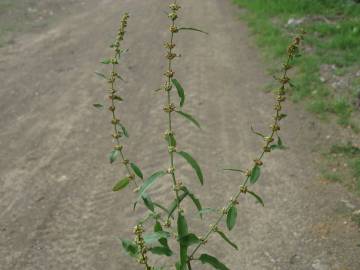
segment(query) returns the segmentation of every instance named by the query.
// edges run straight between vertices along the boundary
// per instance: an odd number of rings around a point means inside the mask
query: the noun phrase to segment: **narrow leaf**
[[[238,250],[238,246],[229,239],[222,231],[218,230],[216,232],[229,244],[233,247]]]
[[[261,170],[259,166],[257,165],[256,164],[252,170],[250,177],[250,182],[253,184],[255,184],[258,180],[260,176],[260,172]]]
[[[179,155],[185,159],[192,167],[195,171],[198,177],[201,184],[202,186],[204,181],[202,172],[200,167],[196,161],[191,155],[186,152],[182,151],[178,151],[180,152],[175,152]]]
[[[199,260],[204,264],[208,264],[212,266],[214,268],[220,270],[231,270],[227,267],[216,258],[207,254],[201,254],[201,257],[200,255]]]
[[[169,145],[170,146],[176,147],[177,143],[175,138],[173,134],[169,134],[171,135],[166,135],[165,138]]]
[[[154,226],[154,232],[159,232],[163,231],[163,229],[161,225],[157,220]],[[166,238],[160,238],[159,241],[159,243],[165,247],[167,247],[169,250],[168,242]]]
[[[126,252],[132,257],[137,257],[138,253],[138,249],[137,245],[133,242],[128,240],[121,240],[122,244],[123,247]]]
[[[263,138],[266,136],[254,130],[254,129],[251,125],[251,131],[255,134]]]
[[[121,180],[114,186],[112,190],[115,192],[119,191],[123,189],[127,186],[129,185],[130,181],[131,180],[127,177]]]
[[[174,212],[178,204],[178,203],[182,203],[181,202],[188,194],[189,193],[184,193],[179,196],[179,202],[178,202],[177,198],[172,202],[168,210],[168,217],[172,217],[172,215]]]
[[[102,109],[104,106],[101,104],[93,104],[94,107],[100,109]]]
[[[180,83],[176,79],[172,79],[172,82],[175,86],[177,90],[180,100],[180,107],[183,107],[185,100],[185,92],[183,88]]]
[[[237,215],[237,208],[235,206],[231,206],[227,214],[227,228],[230,230],[232,230],[234,227],[236,223]]]
[[[114,150],[116,149],[112,150],[112,151],[109,156],[109,159],[111,164],[115,162],[115,161],[118,157],[120,153],[120,151],[118,150]]]
[[[158,255],[163,255],[168,256],[168,257],[173,255],[173,253],[169,248],[162,246],[155,246],[157,247],[152,247],[148,250],[152,253]]]
[[[233,171],[238,172],[245,173],[245,171],[240,169],[228,168],[223,169],[226,171]]]
[[[258,202],[263,206],[265,206],[263,201],[261,197],[255,193],[251,191],[247,191],[247,193],[248,193],[255,197]]]
[[[143,201],[145,205],[149,210],[153,212],[155,211],[153,202],[152,201],[150,197],[147,193],[143,193],[145,194],[142,197]]]
[[[192,27],[180,27],[179,30],[188,30],[195,31],[203,33],[207,35],[209,35],[209,33],[199,29]]]
[[[159,241],[159,240],[164,238],[168,238],[170,237],[170,233],[165,231],[158,231],[144,236],[144,240],[146,244],[150,244]]]
[[[199,212],[200,214],[202,209],[202,208],[200,200],[184,186],[180,188],[182,189],[181,190],[185,191],[184,192],[188,194],[188,195],[191,199],[195,205],[197,209]],[[202,217],[202,214],[199,215]]]
[[[190,121],[194,124],[199,128],[201,128],[201,127],[198,121],[191,115],[182,111],[176,111],[176,112],[184,117],[188,120]]]
[[[189,247],[189,246],[200,243],[201,241],[195,234],[189,233],[191,234],[187,234],[187,235],[180,238],[179,241],[181,245],[184,245]]]
[[[111,59],[104,59],[100,62],[103,64],[110,64],[112,62]]]
[[[143,174],[139,167],[134,163],[130,163],[131,167],[136,175],[140,178],[143,179]]]
[[[160,172],[157,172],[152,175],[146,180],[145,181],[142,185],[138,193],[139,193],[139,195],[138,200],[142,197],[147,190],[153,185],[155,181],[159,179],[159,177],[166,175],[166,172],[162,171],[158,171]]]
[[[158,203],[154,202],[153,201],[153,205],[161,209],[165,212],[167,213],[165,214],[169,214],[168,208],[167,210],[165,207]]]
[[[94,72],[96,75],[105,79],[106,79],[106,76],[102,73],[98,72]]]
[[[127,130],[124,125],[123,125],[120,123],[118,123],[118,125],[122,130],[123,133],[125,137],[129,138],[129,135]]]

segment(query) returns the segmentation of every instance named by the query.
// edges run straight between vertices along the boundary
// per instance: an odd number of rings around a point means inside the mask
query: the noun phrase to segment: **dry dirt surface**
[[[131,13],[126,45],[130,50],[122,64],[123,75],[127,80],[120,88],[126,101],[121,110],[123,121],[128,127],[131,138],[126,141],[125,153],[140,165],[147,176],[156,171],[168,168],[167,147],[161,135],[166,128],[166,115],[161,111],[166,97],[153,91],[159,87],[165,67],[163,43],[168,37],[168,20],[165,14],[167,1],[153,0],[88,0],[74,12],[40,33],[29,34],[18,38],[15,43],[0,50],[0,269],[5,270],[115,270],[142,269],[123,253],[119,243],[119,237],[130,238],[133,225],[146,210],[141,206],[134,214],[131,205],[136,196],[131,192],[113,193],[111,188],[123,171],[121,166],[109,166],[106,155],[111,149],[111,129],[109,113],[96,111],[91,104],[104,100],[104,82],[94,75],[94,71],[104,69],[97,62],[111,53],[107,46],[113,39],[121,15],[125,10]],[[175,129],[178,135],[179,148],[191,152],[201,165],[205,175],[206,187],[199,187],[193,172],[186,164],[176,160],[176,166],[181,177],[203,201],[205,207],[221,207],[242,181],[240,175],[223,172],[222,168],[230,166],[248,167],[260,150],[261,142],[250,131],[251,124],[261,130],[267,129],[271,120],[272,96],[261,91],[271,78],[264,73],[266,69],[244,23],[238,20],[238,10],[229,0],[182,0],[181,25],[198,27],[210,32],[209,36],[191,32],[178,34],[177,47],[182,56],[176,63],[177,78],[183,83],[188,99],[185,109],[196,116],[203,126],[201,131],[181,119],[175,119]],[[350,220],[349,215],[360,208],[360,201],[340,186],[321,181],[314,151],[326,134],[323,127],[315,123],[312,118],[295,105],[288,103],[286,110],[289,116],[284,122],[282,133],[288,149],[284,151],[276,151],[265,159],[261,180],[253,189],[263,197],[266,207],[262,208],[251,198],[243,198],[240,203],[238,226],[229,234],[241,249],[237,252],[214,236],[204,250],[217,256],[233,270],[360,270],[360,238],[358,226]],[[191,229],[198,233],[204,232],[215,217],[209,215],[202,221],[196,216],[192,205],[186,202],[185,210],[191,217]],[[171,198],[170,179],[164,177],[151,193],[159,203]],[[196,265],[193,269],[209,269],[202,265]]]

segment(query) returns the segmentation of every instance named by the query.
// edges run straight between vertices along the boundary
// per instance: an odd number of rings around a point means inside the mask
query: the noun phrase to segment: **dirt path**
[[[122,11],[130,11],[131,17],[127,46],[131,49],[125,60],[124,75],[127,81],[123,88],[126,101],[123,111],[123,120],[129,127],[131,138],[125,152],[142,167],[146,175],[167,166],[166,146],[161,135],[166,125],[162,107],[166,97],[151,92],[158,87],[165,67],[162,44],[167,37],[167,20],[163,13],[166,8],[163,0],[139,1],[88,0],[79,10],[77,16],[67,17],[55,27],[43,33],[24,37],[15,45],[0,50],[0,149],[0,268],[6,270],[119,270],[138,269],[131,259],[123,254],[118,241],[119,236],[129,237],[137,217],[144,213],[141,207],[134,217],[130,205],[135,195],[129,192],[114,194],[110,191],[119,174],[115,168],[107,164],[106,153],[111,149],[109,114],[94,111],[91,104],[103,99],[103,82],[93,75],[93,71],[100,68],[96,63],[111,51],[104,49],[113,38]],[[262,179],[255,189],[265,200],[266,208],[262,208],[249,199],[242,200],[238,227],[231,234],[241,249],[237,252],[213,238],[214,245],[207,246],[209,252],[216,254],[232,269],[267,270],[360,270],[360,236],[357,226],[349,220],[349,213],[360,208],[360,202],[340,186],[319,181],[314,150],[324,137],[324,130],[312,121],[311,117],[292,104],[287,104],[288,119],[284,123],[282,134],[290,148],[284,152],[275,152],[267,159]],[[187,110],[197,116],[203,125],[201,132],[179,119],[175,123],[180,148],[191,151],[200,163],[205,174],[207,185],[201,189],[193,179],[193,172],[183,163],[177,161],[177,169],[183,173],[182,177],[204,201],[206,207],[222,206],[240,181],[235,175],[223,173],[222,168],[229,165],[249,166],[251,159],[258,153],[261,142],[250,133],[249,126],[254,123],[259,129],[268,127],[272,105],[271,96],[260,91],[269,80],[244,24],[238,20],[236,8],[224,0],[182,1],[182,23],[187,26],[198,26],[211,32],[209,37],[187,32],[187,39],[177,42],[182,57],[176,66],[177,76],[183,83],[188,95]],[[169,196],[170,182],[164,178],[163,182],[152,194],[161,201]],[[206,225],[194,217],[192,229],[202,233]],[[187,205],[187,211],[193,211],[193,205]],[[206,221],[210,222],[214,217],[209,216]],[[207,269],[200,265],[195,269]]]

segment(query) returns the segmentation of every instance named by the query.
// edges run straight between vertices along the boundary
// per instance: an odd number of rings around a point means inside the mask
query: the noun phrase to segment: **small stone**
[[[343,202],[347,208],[354,209],[356,208],[355,205],[353,205],[350,201],[343,199],[340,201]]]
[[[323,263],[319,260],[315,260],[312,265],[312,268],[316,270],[328,270],[330,269],[329,266]]]

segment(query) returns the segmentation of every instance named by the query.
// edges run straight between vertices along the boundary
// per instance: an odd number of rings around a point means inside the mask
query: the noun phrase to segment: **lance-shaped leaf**
[[[127,177],[124,178],[117,183],[113,188],[112,190],[115,192],[119,191],[123,189],[129,185],[130,181],[131,180]]]
[[[232,168],[226,168],[223,170],[228,171],[232,171],[237,172],[246,173],[244,170]]]
[[[231,270],[227,267],[221,262],[216,258],[210,255],[206,254],[201,254],[201,257],[200,255],[199,259],[203,264],[207,264],[211,265],[214,269],[223,270]]]
[[[184,245],[189,247],[189,246],[200,243],[201,241],[195,234],[189,233],[191,234],[188,234],[180,238],[179,241],[181,245]]]
[[[103,64],[111,64],[112,63],[111,59],[104,59],[100,62]]]
[[[170,233],[165,231],[160,231],[145,235],[144,236],[144,242],[147,244],[151,244],[160,240],[161,239],[165,238],[169,238],[170,237]]]
[[[163,171],[158,171],[150,176],[142,185],[138,193],[139,195],[138,200],[142,197],[147,190],[161,177],[167,174]]]
[[[118,125],[121,129],[125,137],[129,138],[129,135],[127,130],[124,125],[123,125],[120,123],[118,123]]]
[[[155,202],[153,202],[153,205],[161,209],[167,214],[169,215],[169,212],[167,208],[160,204]]]
[[[188,194],[188,195],[191,199],[195,205],[196,207],[199,212],[199,214],[202,209],[201,203],[199,199],[184,186],[182,186],[181,189],[183,191]],[[200,216],[202,217],[201,213]]]
[[[209,35],[209,33],[199,29],[192,27],[181,27],[177,30],[187,30],[200,32],[204,34]]]
[[[176,198],[171,204],[167,211],[168,211],[168,217],[172,217],[172,215],[174,212],[178,204],[180,204],[184,198],[188,195],[188,193],[184,193],[180,195],[179,196],[179,200]]]
[[[143,174],[139,167],[134,163],[130,163],[131,167],[136,175],[140,178],[143,179]]]
[[[263,201],[261,197],[255,193],[251,191],[247,191],[247,193],[251,194],[257,201],[258,202],[263,206],[265,206]]]
[[[184,216],[180,211],[178,215],[177,226],[178,235],[179,239],[180,239],[187,235],[188,233],[188,226],[186,220]],[[187,254],[188,246],[180,243],[180,268],[181,270],[185,270],[188,258]]]
[[[263,138],[266,137],[265,135],[254,130],[254,129],[251,125],[251,131],[255,134]]]
[[[261,172],[260,166],[256,165],[255,165],[251,172],[250,179],[250,183],[255,184],[258,180],[260,176],[260,172]]]
[[[227,223],[226,221],[227,227],[230,231],[231,230],[233,229],[236,223],[237,215],[237,209],[234,205],[232,206],[231,206],[227,214]]]
[[[153,202],[152,201],[150,196],[146,193],[145,192],[142,196],[143,201],[145,205],[149,210],[153,212],[155,211]]]
[[[159,232],[163,231],[163,229],[159,221],[156,221],[155,225],[154,226],[154,232]],[[167,247],[169,249],[167,238],[160,238],[159,241],[159,243],[165,247]]]
[[[182,111],[175,111],[179,114],[194,124],[199,128],[201,128],[201,127],[198,121],[191,115]]]
[[[116,149],[112,150],[109,156],[109,159],[111,164],[115,162],[118,157],[120,153],[120,151],[118,150],[114,150]]]
[[[192,167],[195,171],[198,177],[201,184],[202,186],[204,181],[202,172],[200,167],[196,161],[191,155],[186,152],[182,151],[178,151],[180,152],[175,152],[179,155],[185,159]]]
[[[177,90],[180,100],[180,107],[183,107],[185,100],[185,92],[183,88],[180,83],[176,79],[172,79],[172,82],[175,86]]]
[[[162,246],[155,246],[157,247],[152,247],[148,250],[152,253],[158,255],[163,255],[168,256],[168,257],[173,255],[173,253],[168,247]]]
[[[233,247],[238,250],[238,246],[229,239],[225,234],[225,233],[219,230],[216,230],[217,233],[229,244]]]
[[[96,103],[98,104],[93,104],[94,107],[98,109],[102,109],[104,106],[101,104],[100,104]]]
[[[132,257],[137,257],[138,255],[138,249],[137,245],[133,242],[129,240],[121,240],[122,244],[122,245],[124,249],[127,253],[129,255]]]
[[[96,75],[104,79],[106,79],[106,76],[102,73],[98,72],[94,72]]]

